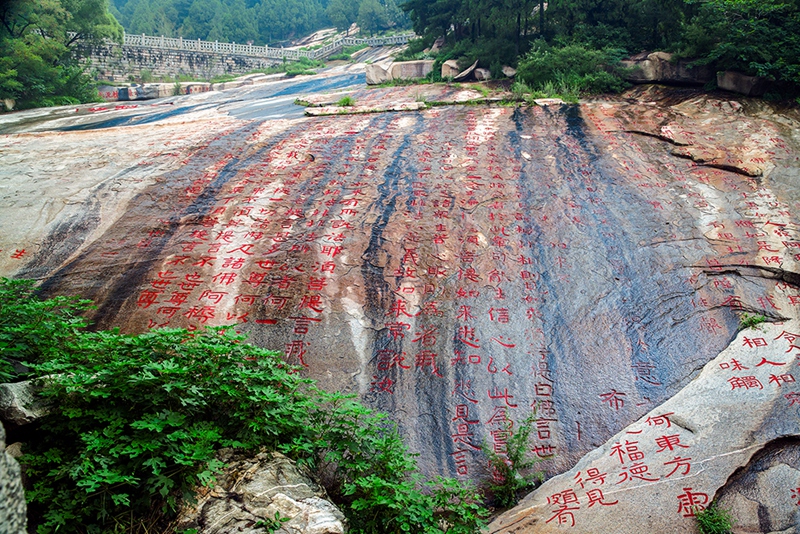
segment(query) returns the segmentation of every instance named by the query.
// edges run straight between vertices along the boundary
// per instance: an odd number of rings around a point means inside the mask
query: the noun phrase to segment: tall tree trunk
[[[544,35],[545,31],[544,24],[544,0],[539,0],[539,31],[540,35]]]

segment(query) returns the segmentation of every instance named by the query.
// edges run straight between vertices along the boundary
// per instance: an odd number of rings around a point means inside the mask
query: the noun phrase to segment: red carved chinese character
[[[598,468],[588,468],[586,472],[586,476],[585,480],[581,475],[581,472],[578,472],[575,477],[576,483],[583,489],[586,483],[591,482],[595,485],[604,485],[607,473],[601,473]]]
[[[395,394],[393,389],[395,382],[387,376],[385,376],[379,379],[377,375],[373,375],[373,380],[370,385],[370,392]]]
[[[299,340],[295,340],[285,344],[285,354],[287,359],[291,359],[297,357],[300,362],[304,367],[308,367],[303,358],[307,352],[306,348],[310,343]]]
[[[754,338],[752,339],[745,337],[743,339],[743,345],[751,348],[768,346],[767,341],[763,338]]]
[[[693,492],[691,487],[684,488],[684,493],[677,496],[679,503],[678,513],[683,515],[683,517],[693,517],[696,512],[704,510],[709,501],[709,497],[707,494],[698,492]]]
[[[406,354],[405,352],[396,352],[389,349],[380,349],[377,353],[377,366],[378,370],[386,371],[393,367],[399,367],[403,369],[408,369],[411,367],[403,364]]]
[[[487,391],[488,397],[491,399],[503,399],[507,406],[514,408],[518,406],[517,404],[513,404],[509,401],[515,397],[509,394],[507,388],[504,388],[502,394],[499,390],[499,387],[495,386],[495,392]]]
[[[680,443],[680,436],[677,434],[668,436],[664,435],[660,437],[655,439],[655,442],[658,447],[660,447],[656,452],[661,452],[668,449],[673,452],[674,447],[690,448],[689,447]]]
[[[762,383],[754,376],[747,376],[743,377],[733,377],[728,380],[732,387],[732,391],[738,388],[743,388],[747,390],[754,388],[763,389]]]
[[[674,465],[673,469],[664,477],[667,478],[674,474],[678,469],[682,468],[684,469],[682,475],[688,475],[691,468],[691,463],[690,465],[691,458],[682,458],[677,455],[674,459],[664,463],[663,465]]]
[[[600,504],[604,506],[609,506],[618,504],[618,500],[611,502],[605,502],[603,493],[601,489],[597,488],[598,489],[592,489],[587,491],[587,496],[589,500],[588,507],[590,508],[596,504]]]
[[[637,479],[650,482],[659,480],[659,478],[651,478],[651,474],[649,472],[649,466],[648,466],[642,462],[635,462],[629,466],[622,466],[620,476],[621,480],[616,484],[620,484],[628,480]]]
[[[434,325],[421,325],[421,331],[419,331],[414,334],[416,337],[412,339],[412,342],[420,344],[425,347],[431,347],[436,344],[439,328]]]
[[[769,379],[769,383],[775,383],[779,387],[784,383],[794,383],[795,381],[793,375],[787,373],[778,376],[771,374]]]
[[[618,442],[613,445],[609,456],[617,455],[621,463],[624,464],[625,460],[622,456],[627,456],[632,461],[638,461],[644,459],[644,453],[638,449],[638,441],[631,442],[626,440],[624,446]]]
[[[622,397],[626,396],[626,394],[613,389],[609,392],[600,395],[602,402],[607,402],[609,405],[609,407],[617,411],[624,406],[624,400]]]
[[[573,489],[568,489],[558,493],[554,494],[548,497],[548,504],[558,506],[558,508],[550,512],[553,514],[546,522],[547,523],[557,518],[557,525],[568,524],[572,526],[576,525],[572,511],[580,510],[578,498]],[[570,504],[578,505],[571,507]]]

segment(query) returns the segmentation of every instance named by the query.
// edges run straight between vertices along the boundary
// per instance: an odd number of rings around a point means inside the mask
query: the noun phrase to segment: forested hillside
[[[370,33],[408,26],[408,19],[394,0],[112,0],[112,11],[128,33],[155,35],[226,42],[265,44],[276,44],[281,41],[301,37],[320,29],[333,26],[343,30],[356,21],[363,30]]]
[[[499,73],[501,65],[522,66],[523,77],[532,83],[542,81],[541,72],[561,69],[562,78],[574,73],[579,77],[591,72],[611,72],[615,61],[624,55],[657,50],[673,52],[683,57],[693,58],[718,70],[734,70],[780,82],[791,89],[800,83],[800,2],[793,0],[561,0],[548,3],[543,0],[524,0],[513,2],[490,0],[406,0],[401,7],[410,14],[415,32],[425,38],[412,51],[420,52],[438,37],[447,36],[447,56],[471,61],[479,59],[480,65]],[[600,84],[590,90],[613,89],[610,84]]]

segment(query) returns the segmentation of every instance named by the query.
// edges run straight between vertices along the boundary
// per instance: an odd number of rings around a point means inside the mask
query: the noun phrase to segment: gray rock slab
[[[505,513],[491,524],[489,530],[491,534],[510,533],[540,534],[560,532],[567,526],[570,532],[621,534],[634,532],[695,533],[694,507],[704,510],[735,473],[749,464],[752,458],[773,441],[800,437],[800,420],[794,415],[800,407],[800,392],[795,381],[794,332],[800,332],[800,322],[793,321],[743,330],[719,356],[704,366],[697,377],[669,400],[611,438],[601,447],[585,456],[571,470],[549,480],[510,511]],[[752,482],[747,491],[759,493],[758,501],[769,507],[776,531],[796,525],[797,505],[800,500],[800,472],[794,467],[778,464],[750,476]],[[752,518],[753,507],[732,497],[726,500],[750,524],[763,517],[761,513]]]

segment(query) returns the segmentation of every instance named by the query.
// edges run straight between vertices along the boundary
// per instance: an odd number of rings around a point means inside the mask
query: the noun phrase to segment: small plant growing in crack
[[[739,325],[740,329],[743,330],[750,328],[759,328],[759,326],[767,321],[767,319],[764,315],[758,314],[750,314],[745,312],[741,314]]]
[[[342,107],[350,107],[355,105],[355,99],[351,96],[347,95],[342,98],[337,102],[337,106]]]
[[[709,507],[703,510],[696,509],[694,515],[698,525],[699,530],[701,534],[731,534],[734,521],[730,511],[723,508],[719,508],[716,504],[712,503]]]

